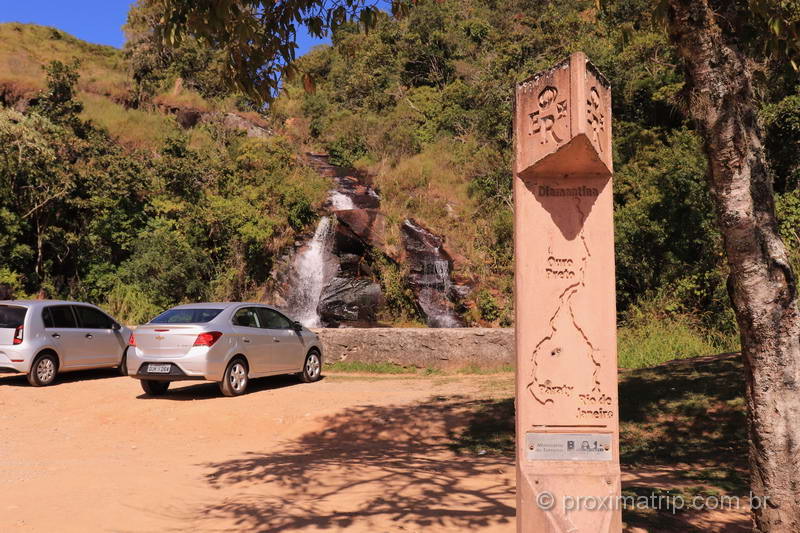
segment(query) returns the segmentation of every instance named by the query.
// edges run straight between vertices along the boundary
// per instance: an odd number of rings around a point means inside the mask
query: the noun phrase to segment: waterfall
[[[353,200],[351,197],[336,190],[334,190],[329,193],[329,199],[331,204],[331,208],[333,211],[346,210],[351,210],[355,208]]]
[[[432,327],[451,328],[463,326],[454,314],[448,297],[451,287],[450,269],[448,260],[432,260],[424,264],[422,282],[424,286],[419,292],[419,302],[428,317],[428,325]]]
[[[309,244],[296,256],[294,267],[295,282],[289,304],[293,318],[307,327],[321,327],[321,322],[317,309],[323,290],[334,274],[336,266],[331,251],[332,246],[334,225],[331,217],[322,217]]]

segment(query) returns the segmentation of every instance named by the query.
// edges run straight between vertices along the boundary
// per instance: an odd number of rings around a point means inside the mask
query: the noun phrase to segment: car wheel
[[[127,365],[127,349],[126,349],[122,357],[119,367],[118,367],[120,375],[125,376],[129,375],[128,374]]]
[[[38,387],[43,386],[48,386],[54,382],[57,372],[58,364],[57,357],[53,354],[41,354],[35,359],[27,376],[28,381],[30,385]]]
[[[238,358],[231,361],[228,365],[224,374],[223,381],[219,384],[222,394],[229,397],[238,396],[245,393],[248,383],[248,368],[246,363],[242,358]]]
[[[307,354],[304,365],[303,370],[300,375],[301,380],[306,383],[318,381],[321,377],[322,364],[319,352],[312,350]]]
[[[165,394],[169,387],[170,383],[169,381],[150,380],[141,380],[141,384],[142,388],[147,395],[154,396],[160,396]]]

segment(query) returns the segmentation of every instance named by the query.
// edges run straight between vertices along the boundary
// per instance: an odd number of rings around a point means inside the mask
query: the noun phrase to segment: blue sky
[[[128,9],[133,2],[124,0],[0,0],[0,22],[11,22],[34,23],[47,26],[53,26],[89,42],[121,47],[124,41],[122,26],[125,22]],[[304,34],[298,36],[298,57],[304,54],[315,45],[324,42]]]

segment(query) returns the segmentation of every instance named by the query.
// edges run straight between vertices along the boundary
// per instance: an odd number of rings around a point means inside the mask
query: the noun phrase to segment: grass
[[[26,87],[35,92],[44,88],[46,77],[42,67],[51,61],[58,60],[68,63],[77,58],[81,63],[80,69],[81,77],[78,84],[79,89],[85,92],[107,96],[117,100],[123,100],[127,94],[128,79],[126,74],[121,51],[112,47],[87,43],[54,28],[31,24],[9,23],[0,23],[0,84],[13,84]]]
[[[513,373],[516,368],[512,365],[488,366],[483,366],[473,363],[469,364],[456,370],[457,374],[482,375],[508,373]]]
[[[128,109],[102,96],[83,92],[78,96],[84,105],[82,118],[91,120],[96,124],[103,127],[125,147],[131,149],[149,149],[154,150],[160,148],[168,135],[179,128],[172,117],[162,114],[134,109]]]
[[[176,92],[174,91],[166,92],[158,95],[153,98],[153,102],[158,105],[163,105],[169,107],[189,108],[200,111],[209,111],[213,110],[213,106],[199,94],[186,88]]]
[[[385,362],[375,363],[340,361],[338,362],[326,363],[325,367],[326,371],[332,372],[353,373],[397,374],[417,374],[416,369]]]
[[[449,370],[444,370],[430,367],[424,368],[408,367],[388,362],[378,362],[374,363],[355,361],[338,361],[325,364],[325,369],[331,372],[350,373],[383,374],[401,374],[422,376],[435,375],[489,375],[507,373],[513,373],[515,368],[511,365],[507,365],[488,367],[482,367],[476,364],[471,364]]]
[[[42,67],[55,60],[69,63],[76,59],[80,60],[78,87],[79,98],[85,107],[82,117],[88,119],[105,128],[127,148],[136,149],[156,149],[161,146],[165,137],[177,128],[174,119],[159,113],[126,108],[120,104],[128,99],[131,82],[128,75],[121,50],[112,47],[87,43],[55,28],[13,22],[0,24],[0,96],[12,101],[18,98],[31,98],[46,87],[46,74]],[[191,91],[185,90],[175,94],[159,95],[165,104],[177,105],[202,110],[210,110],[210,104],[199,95]]]
[[[661,320],[654,318],[645,323],[632,326],[623,326],[618,329],[618,365],[622,368],[636,369],[650,367],[672,360],[697,357],[712,353],[733,352],[739,349],[738,339],[705,332],[682,318]]]

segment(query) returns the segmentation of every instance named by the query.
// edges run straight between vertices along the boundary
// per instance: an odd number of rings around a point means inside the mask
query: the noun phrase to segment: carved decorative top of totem
[[[518,106],[515,119],[515,133],[517,137],[517,174],[525,180],[535,173],[539,176],[556,177],[567,175],[595,176],[608,176],[613,172],[611,156],[610,101],[610,86],[606,79],[590,64],[583,53],[576,53],[560,64],[519,84],[516,89]],[[549,157],[560,151],[566,152],[563,157],[555,158]]]

